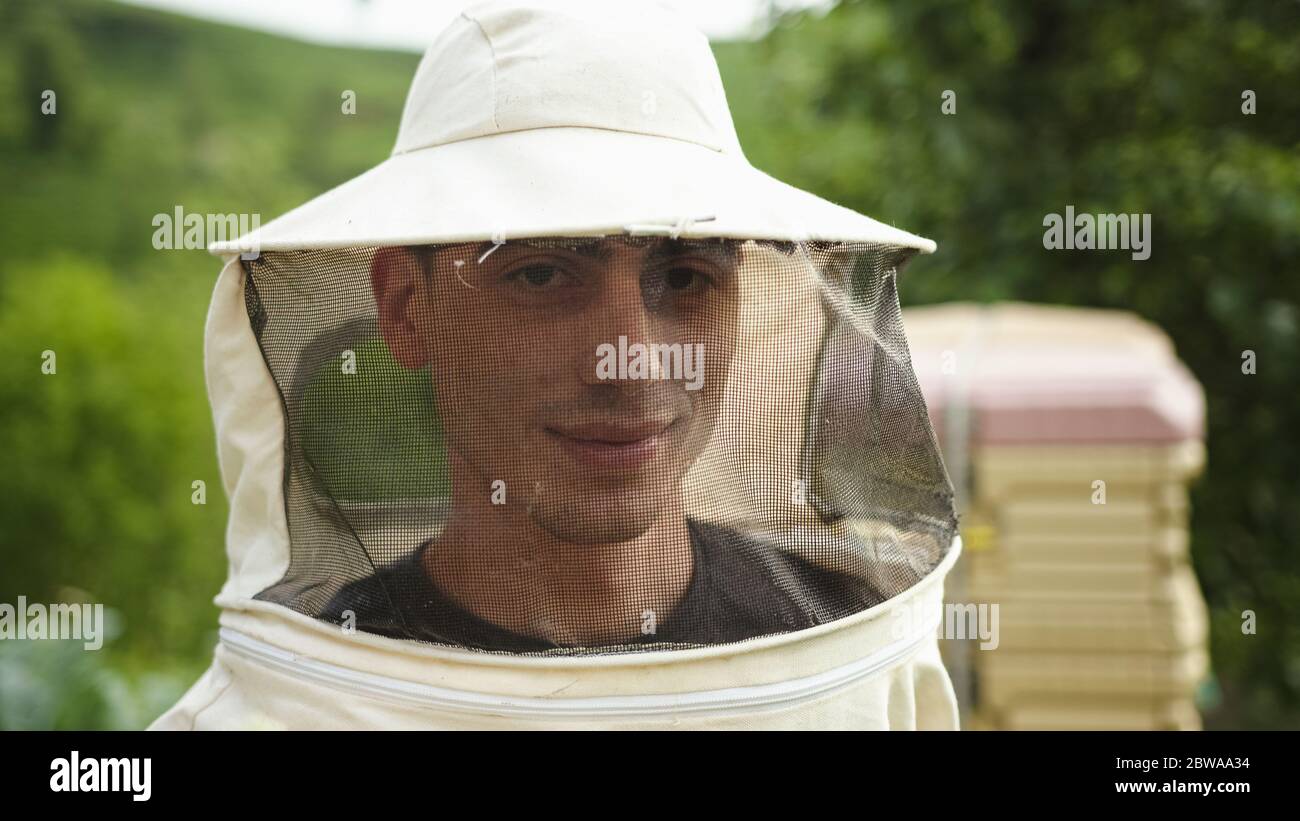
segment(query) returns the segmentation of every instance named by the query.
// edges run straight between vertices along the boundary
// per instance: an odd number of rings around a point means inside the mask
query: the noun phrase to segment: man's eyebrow
[[[601,260],[609,257],[610,249],[602,237],[587,239],[561,240],[543,239],[508,241],[502,245],[514,243],[542,250],[561,250],[570,251],[581,256]],[[495,244],[491,241],[483,241],[478,247],[476,254],[478,258],[482,258],[485,253],[492,249]]]
[[[608,242],[600,240],[592,240],[588,241],[582,241],[574,244],[571,249],[575,253],[581,256],[602,261],[607,260],[611,253],[611,249]]]
[[[736,250],[734,243],[705,240],[662,239],[655,242],[654,247],[649,255],[650,259],[660,259],[693,254],[697,254],[724,264],[735,262]],[[611,240],[606,237],[591,237],[556,240],[547,238],[516,241],[526,246],[544,250],[564,250],[589,259],[604,261],[611,255]],[[494,247],[493,241],[484,241],[478,245],[476,256],[480,258]]]
[[[684,240],[668,239],[658,244],[651,254],[651,258],[670,257],[694,254],[709,258],[719,263],[728,264],[735,260],[735,246],[730,243],[706,240]]]

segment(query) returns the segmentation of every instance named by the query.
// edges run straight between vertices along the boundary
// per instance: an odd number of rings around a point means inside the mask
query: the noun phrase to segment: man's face
[[[404,250],[380,252],[372,274],[384,337],[400,362],[411,368],[428,366],[450,456],[480,482],[466,492],[490,494],[493,481],[504,481],[508,509],[526,509],[532,521],[557,537],[577,543],[620,542],[641,535],[664,510],[677,502],[683,477],[709,441],[726,383],[738,322],[735,246],[714,241],[598,240],[510,241],[492,250],[491,243],[440,247],[417,265]]]

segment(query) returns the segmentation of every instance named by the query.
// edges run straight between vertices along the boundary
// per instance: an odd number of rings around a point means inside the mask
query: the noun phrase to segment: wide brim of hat
[[[896,245],[927,253],[936,250],[934,242],[875,220],[784,183],[752,167],[740,157],[677,139],[595,128],[557,127],[515,131],[453,142],[393,156],[377,166],[239,238],[210,244],[213,254],[480,241],[532,237],[666,233],[685,238],[765,239],[791,241],[853,241]]]

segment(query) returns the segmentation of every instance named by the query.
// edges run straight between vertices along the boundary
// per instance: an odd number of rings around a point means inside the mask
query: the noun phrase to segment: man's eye
[[[669,287],[675,290],[683,290],[690,287],[694,282],[697,274],[692,270],[688,268],[676,268],[671,270],[667,274],[666,281]]]
[[[547,264],[533,264],[517,269],[509,274],[509,278],[537,288],[542,288],[556,281],[560,273],[556,266]]]
[[[679,292],[707,286],[712,282],[710,277],[693,267],[679,266],[669,269],[664,276],[664,281],[669,289]]]

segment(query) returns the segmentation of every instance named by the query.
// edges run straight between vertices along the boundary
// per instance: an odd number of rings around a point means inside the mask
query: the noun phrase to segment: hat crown
[[[716,63],[706,37],[678,14],[651,2],[575,0],[554,0],[545,3],[497,0],[472,4],[435,39],[420,62],[406,102],[394,154],[495,134],[539,128],[568,127],[607,129],[682,140],[743,158]]]

